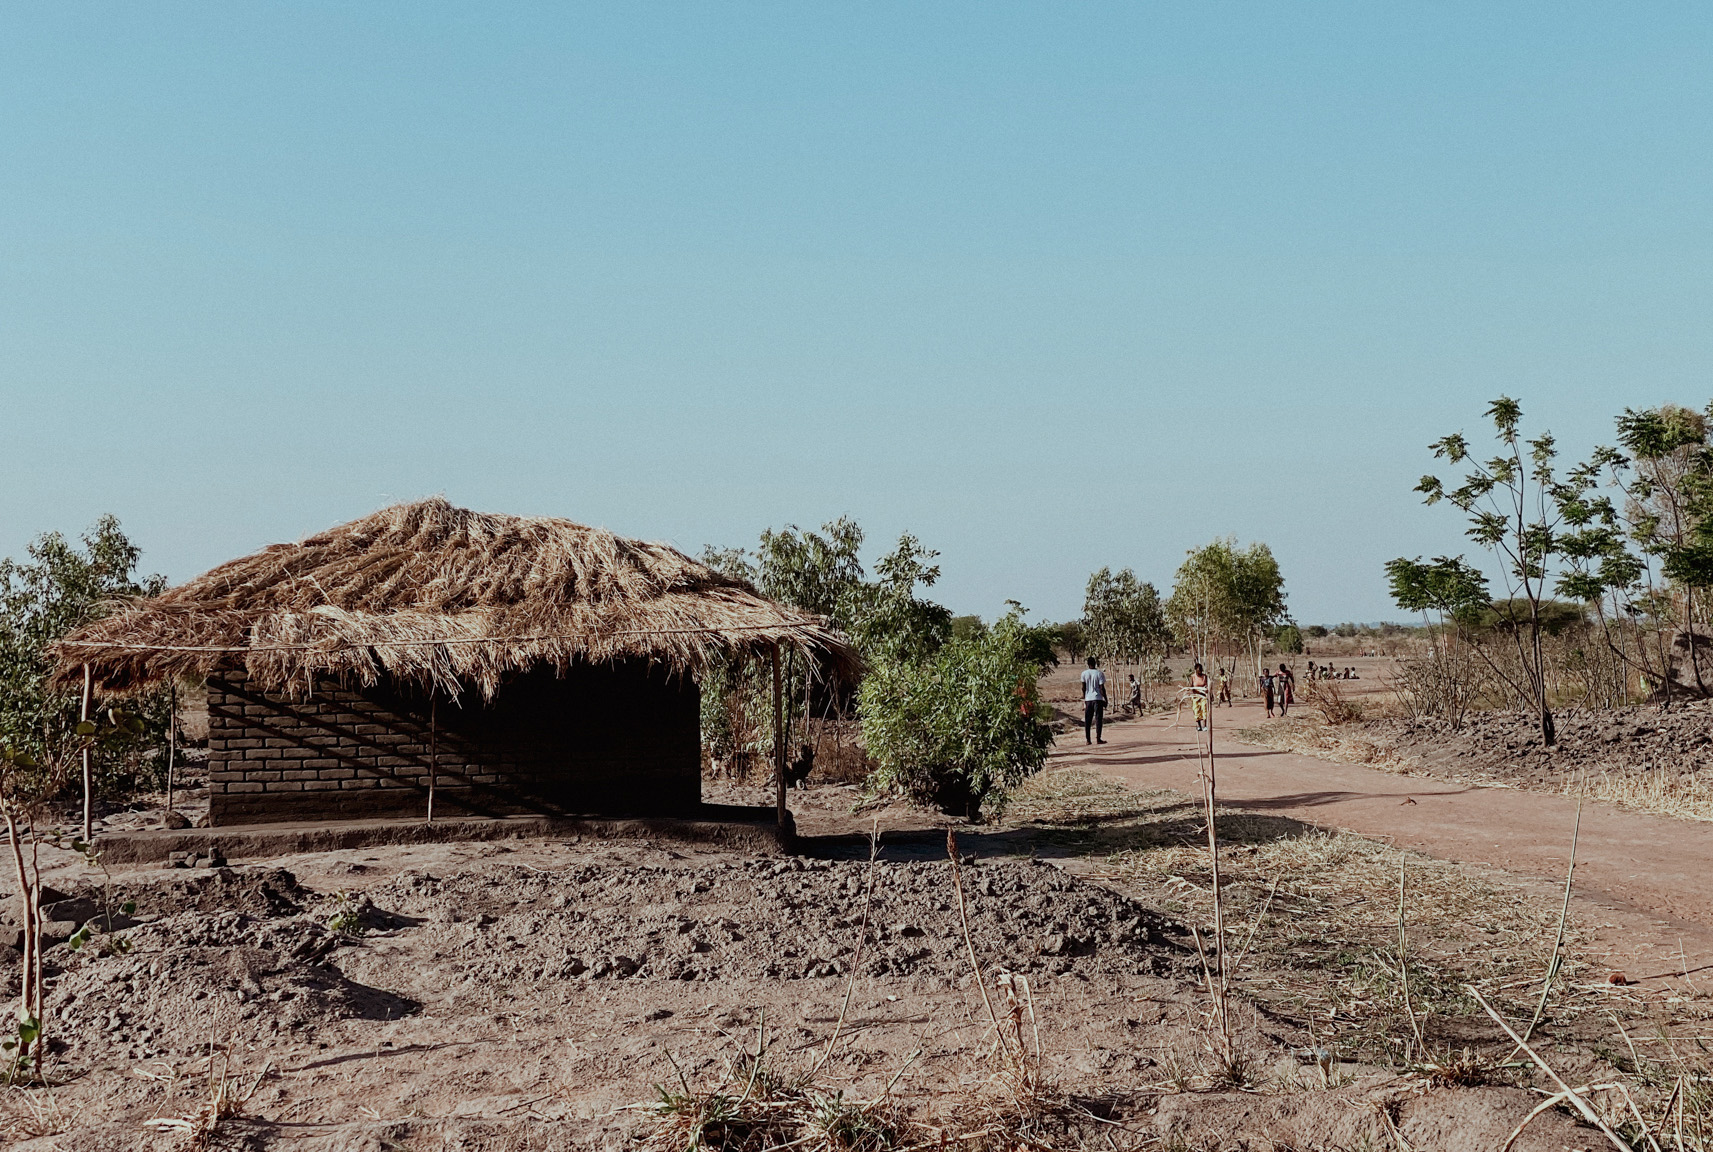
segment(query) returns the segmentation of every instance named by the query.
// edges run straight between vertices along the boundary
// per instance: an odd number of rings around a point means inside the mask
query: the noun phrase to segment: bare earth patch
[[[0,1091],[0,1129],[13,1147],[56,1150],[223,1147],[375,1150],[673,1147],[784,1148],[1496,1148],[1539,1099],[1534,1075],[1460,989],[1473,983],[1513,1021],[1532,1012],[1558,909],[1469,870],[1281,819],[1235,814],[1220,821],[1243,1086],[1219,1080],[1191,924],[1205,930],[1210,895],[1197,804],[1174,792],[1138,793],[1082,770],[1048,772],[1020,789],[1000,823],[959,829],[964,915],[937,818],[888,808],[852,812],[852,790],[816,788],[792,797],[815,855],[775,860],[641,842],[412,846],[254,861],[233,869],[124,872],[108,898],[136,900],[138,923],[78,953],[54,949],[52,1086]],[[1687,983],[1670,1006],[1601,984],[1573,962],[1555,980],[1542,1041],[1568,1077],[1629,1083],[1641,1107],[1657,1112],[1691,1066],[1680,1038],[1709,1004]],[[1517,1148],[1599,1147],[1559,1109],[1533,1122]],[[1404,1014],[1397,949],[1397,877],[1403,864],[1411,1003],[1425,1030],[1417,1046]],[[865,834],[880,819],[880,860],[870,867]]]
[[[1572,795],[1584,790],[1588,798],[1657,814],[1713,821],[1713,775],[1705,771],[1713,747],[1713,701],[1695,701],[1663,710],[1651,705],[1608,710],[1571,708],[1555,714],[1558,745],[1545,747],[1534,717],[1516,713],[1475,713],[1458,730],[1441,721],[1386,718],[1332,726],[1308,710],[1236,733],[1247,742],[1343,762],[1358,763],[1388,770],[1491,786],[1506,786]]]

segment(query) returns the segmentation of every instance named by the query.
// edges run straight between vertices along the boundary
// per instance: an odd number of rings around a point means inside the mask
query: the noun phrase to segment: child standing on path
[[[1198,662],[1194,666],[1190,679],[1190,685],[1197,732],[1203,731],[1208,717],[1209,697],[1209,681],[1202,664]]]
[[[1260,683],[1265,704],[1267,717],[1272,718],[1274,714],[1275,698],[1275,678],[1270,668],[1263,666],[1260,675]]]
[[[1104,709],[1107,701],[1105,673],[1096,668],[1096,658],[1091,656],[1087,658],[1087,667],[1081,677],[1085,710],[1085,743],[1106,743],[1102,737]],[[1091,727],[1094,739],[1090,739]]]

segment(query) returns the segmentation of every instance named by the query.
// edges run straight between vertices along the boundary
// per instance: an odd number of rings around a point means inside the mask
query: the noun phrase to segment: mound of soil
[[[486,981],[538,976],[546,978],[711,981],[734,975],[765,980],[835,977],[851,971],[870,878],[864,863],[794,859],[781,861],[732,859],[690,868],[590,864],[555,874],[522,869],[441,879],[412,871],[369,894],[382,907],[452,926],[439,935],[440,949],[464,976]],[[1173,940],[1185,931],[1132,900],[1037,861],[984,864],[964,869],[970,935],[982,955],[1003,957],[1013,971],[1165,974],[1182,966],[1189,953]],[[968,968],[950,869],[945,863],[875,863],[868,944],[859,962],[865,975],[934,976],[946,981]]]
[[[50,1018],[58,1022],[54,1035],[66,1058],[74,1063],[104,1058],[152,1059],[198,1052],[214,1037],[246,1043],[266,1042],[281,1033],[309,1032],[333,1020],[398,1018],[416,1011],[416,1002],[345,978],[332,954],[355,938],[327,927],[327,900],[306,891],[283,868],[244,872],[222,869],[193,879],[119,886],[112,899],[136,899],[143,921],[126,931],[98,936],[77,953],[62,945],[49,953],[50,961],[62,966],[49,999]],[[347,920],[354,928],[364,920],[360,909]]]
[[[1553,747],[1544,746],[1537,717],[1523,713],[1475,713],[1458,730],[1442,720],[1376,720],[1363,726],[1366,735],[1390,746],[1413,764],[1429,772],[1471,779],[1554,787],[1574,779],[1580,773],[1620,775],[1664,771],[1672,774],[1694,772],[1706,764],[1713,741],[1713,701],[1677,704],[1667,711],[1651,705],[1610,709],[1568,709],[1554,714],[1558,743]]]
[[[541,841],[513,846],[393,846],[356,861],[326,853],[290,857],[292,868],[127,873],[108,899],[135,899],[140,923],[74,952],[53,948],[49,1012],[60,1081],[51,1093],[0,1100],[0,1132],[23,1131],[29,1152],[145,1152],[187,1146],[185,1134],[150,1126],[203,1113],[217,1059],[202,1059],[211,1043],[227,1053],[244,1098],[210,1146],[349,1152],[353,1149],[631,1149],[656,1123],[657,1084],[716,1089],[763,1043],[768,1071],[785,1079],[814,1069],[835,1099],[890,1097],[927,1122],[971,1126],[967,1112],[995,1082],[991,1031],[975,988],[951,868],[945,861],[838,861]],[[1113,1133],[1187,1147],[1382,1147],[1391,1123],[1414,1148],[1492,1148],[1533,1102],[1519,1091],[1448,1094],[1380,1067],[1346,1065],[1328,1091],[1290,1022],[1238,1004],[1233,1039],[1246,1066],[1279,1092],[1162,1094],[1174,1077],[1200,1077],[1209,1046],[1207,1006],[1179,928],[1134,899],[1045,863],[1015,857],[962,867],[969,937],[995,991],[1000,969],[1029,973],[1046,1073],[1086,1130],[1060,1147],[1110,1147]],[[1518,1152],[1584,1147],[1561,1117],[1545,1116],[1523,1136]],[[865,907],[870,929],[857,956]]]

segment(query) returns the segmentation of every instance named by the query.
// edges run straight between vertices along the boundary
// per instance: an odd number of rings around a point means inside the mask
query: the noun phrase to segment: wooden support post
[[[783,688],[779,647],[776,642],[771,649],[773,685],[774,717],[774,750],[776,786],[777,821],[782,831],[786,827],[788,819],[786,795],[786,776],[787,762],[785,742]]]
[[[431,694],[429,766],[429,779],[427,801],[427,824],[432,825],[434,814],[434,805],[437,777],[437,696]]]
[[[86,845],[92,840],[92,776],[90,756],[90,736],[79,734],[82,742],[81,757],[83,799],[82,816],[82,838]],[[87,723],[90,718],[92,690],[92,675],[90,665],[86,662],[83,666],[83,685],[80,718],[81,723]]]
[[[176,680],[169,679],[168,755],[166,801],[166,811],[169,817],[173,813],[176,763],[176,728],[177,718],[176,695]]]

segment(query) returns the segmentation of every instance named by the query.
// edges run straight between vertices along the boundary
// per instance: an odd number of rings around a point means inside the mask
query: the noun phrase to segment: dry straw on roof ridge
[[[774,644],[798,648],[834,674],[849,675],[859,663],[848,641],[819,617],[788,608],[666,545],[637,541],[561,519],[477,513],[436,498],[391,507],[292,544],[271,545],[149,599],[133,602],[68,636],[54,651],[61,682],[79,681],[86,661],[105,692],[130,692],[172,676],[200,677],[240,663],[268,691],[304,690],[319,675],[369,685],[387,675],[453,694],[472,686],[491,698],[506,673],[546,664],[562,671],[573,662],[647,658],[691,674],[725,655],[762,652]]]

